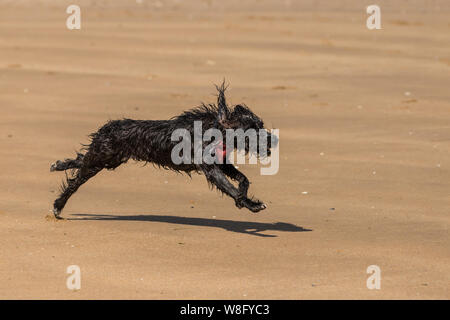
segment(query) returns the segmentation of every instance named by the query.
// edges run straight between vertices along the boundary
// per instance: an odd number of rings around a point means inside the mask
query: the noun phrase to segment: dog
[[[203,131],[213,128],[224,132],[230,129],[241,129],[245,131],[251,129],[264,131],[267,136],[266,144],[261,148],[250,150],[248,137],[245,138],[245,143],[243,147],[245,153],[254,152],[258,158],[270,155],[270,148],[278,143],[277,138],[264,128],[264,122],[246,106],[242,104],[228,107],[225,96],[226,87],[224,82],[219,86],[215,85],[218,91],[217,104],[202,104],[198,107],[184,112],[180,115],[167,120],[138,120],[126,119],[109,121],[96,132],[90,135],[90,144],[84,146],[74,159],[59,160],[51,165],[50,172],[70,170],[62,186],[60,195],[54,202],[53,212],[56,218],[61,219],[60,215],[69,198],[85,183],[103,169],[113,170],[129,160],[142,161],[148,162],[163,168],[186,173],[190,176],[192,172],[205,174],[209,186],[215,187],[223,193],[234,199],[236,207],[240,208],[244,207],[255,213],[266,208],[264,203],[247,195],[250,183],[247,177],[232,164],[221,161],[212,164],[202,163],[186,162],[175,164],[172,158],[172,151],[177,142],[171,138],[174,130],[184,129],[193,134],[194,122],[201,121]],[[216,156],[225,158],[231,150],[226,150],[222,141],[216,141]],[[233,138],[233,149],[242,150],[242,146],[237,146]],[[228,178],[237,182],[238,188],[233,185]]]

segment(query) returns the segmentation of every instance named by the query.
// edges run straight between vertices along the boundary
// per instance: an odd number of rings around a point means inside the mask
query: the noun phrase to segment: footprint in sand
[[[9,64],[7,67],[11,69],[18,69],[22,67],[22,65],[20,64]]]
[[[284,90],[291,89],[295,89],[295,87],[292,87],[280,85],[279,86],[275,86],[271,88],[274,90]]]

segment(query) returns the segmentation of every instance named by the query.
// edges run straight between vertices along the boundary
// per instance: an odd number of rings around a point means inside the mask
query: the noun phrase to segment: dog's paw
[[[56,219],[64,219],[59,215],[61,214],[61,210],[59,210],[55,208],[53,209],[53,213]]]
[[[266,204],[258,200],[245,199],[243,202],[243,204],[246,208],[255,213],[256,213],[267,208]]]
[[[252,205],[249,209],[253,212],[256,213],[267,208],[266,204],[265,204],[261,202],[260,203]]]
[[[56,162],[51,164],[50,168],[50,172],[58,171],[57,170],[57,168],[61,161],[59,160],[57,161]]]

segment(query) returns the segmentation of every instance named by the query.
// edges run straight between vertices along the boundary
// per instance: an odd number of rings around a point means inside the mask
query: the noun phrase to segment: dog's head
[[[278,144],[278,137],[271,135],[270,131],[266,130],[262,119],[253,112],[250,108],[243,104],[240,104],[230,107],[226,104],[225,92],[226,88],[224,83],[220,86],[216,86],[218,93],[217,105],[218,109],[218,122],[225,130],[228,129],[234,130],[236,135],[234,139],[234,149],[243,150],[247,153],[252,153],[263,157],[272,155],[270,149]]]

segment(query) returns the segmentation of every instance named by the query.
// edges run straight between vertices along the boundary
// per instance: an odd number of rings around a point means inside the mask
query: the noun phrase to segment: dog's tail
[[[63,161],[59,160],[52,164],[50,168],[50,172],[57,171],[64,171],[70,169],[77,169],[81,168],[83,164],[84,154],[78,153],[77,154],[77,158],[75,159],[67,159],[63,160]]]

